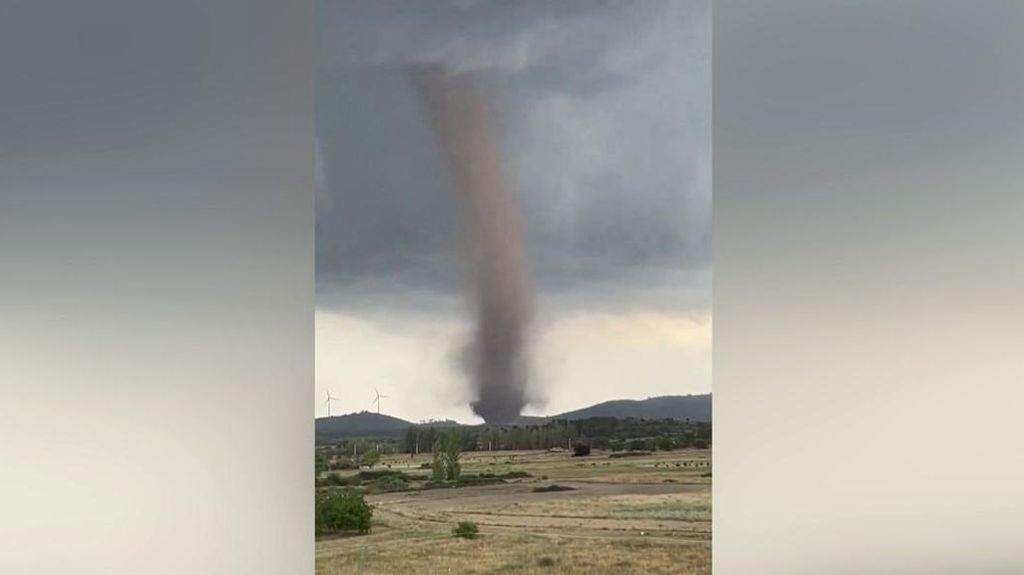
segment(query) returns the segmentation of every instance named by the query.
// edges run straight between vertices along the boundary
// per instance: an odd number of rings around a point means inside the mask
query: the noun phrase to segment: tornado
[[[476,303],[476,323],[473,338],[467,349],[467,365],[475,398],[469,405],[488,424],[507,424],[519,416],[527,401],[526,331],[530,322],[531,302],[518,214],[508,185],[502,174],[501,158],[485,100],[470,74],[451,74],[439,65],[411,70],[410,75],[425,105],[439,149],[447,165],[455,194],[463,212]]]

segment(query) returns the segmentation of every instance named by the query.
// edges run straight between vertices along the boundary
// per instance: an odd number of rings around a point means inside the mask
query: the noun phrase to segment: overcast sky
[[[402,72],[409,64],[432,63],[475,75],[494,108],[505,171],[522,212],[527,254],[538,310],[531,334],[531,413],[555,413],[610,399],[710,392],[711,372],[710,10],[708,1],[491,2],[470,0],[403,2],[320,0],[318,13],[319,77],[316,126],[318,135],[316,388],[318,416],[326,414],[325,391],[335,395],[334,413],[370,409],[374,387],[387,395],[381,411],[407,419],[446,418],[478,422],[467,405],[468,387],[457,361],[474,325],[458,209],[423,106]]]

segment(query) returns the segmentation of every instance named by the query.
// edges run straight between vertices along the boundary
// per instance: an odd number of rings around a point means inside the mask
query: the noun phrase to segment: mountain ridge
[[[661,419],[668,418],[682,420],[711,421],[712,394],[655,396],[640,400],[625,399],[611,400],[551,416],[521,416],[511,425],[539,425],[551,420],[575,420],[598,417]],[[450,420],[416,423],[393,416],[366,411],[315,419],[315,434],[317,438],[330,439],[348,437],[399,437],[412,425],[434,425],[440,427],[457,425],[472,427],[480,424],[464,424]]]
[[[606,401],[587,407],[552,416],[551,419],[585,419],[591,417],[644,418],[653,419],[670,418],[683,420],[688,419],[695,421],[711,421],[712,393],[693,395],[675,395],[650,397],[643,400],[622,399]]]

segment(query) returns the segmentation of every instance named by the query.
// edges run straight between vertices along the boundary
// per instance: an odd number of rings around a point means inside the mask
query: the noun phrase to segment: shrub
[[[372,513],[372,509],[365,501],[362,495],[353,491],[346,491],[318,498],[315,507],[316,531],[317,535],[334,532],[352,531],[363,534],[369,532]]]
[[[407,481],[416,480],[422,480],[428,478],[423,475],[416,475],[408,474],[400,470],[379,469],[381,470],[363,470],[357,473],[357,477],[362,480],[375,480],[387,477],[392,477],[402,479]]]
[[[652,441],[645,439],[634,439],[627,442],[626,449],[629,451],[649,451],[653,450],[655,446],[654,446]]]
[[[476,537],[478,533],[478,527],[474,522],[468,521],[461,521],[453,530],[453,536],[462,538],[471,539]]]
[[[575,490],[576,488],[561,485],[557,484],[553,484],[549,485],[543,486],[538,486],[533,488],[533,492],[539,493],[552,492],[566,491]]]
[[[505,480],[499,477],[492,475],[488,476],[470,475],[464,475],[451,482],[439,481],[439,483],[447,483],[453,486],[462,486],[485,485],[505,483]]]
[[[404,491],[409,489],[409,483],[404,478],[396,476],[384,476],[375,481],[374,486],[381,491]]]
[[[329,486],[349,486],[358,485],[361,483],[358,478],[352,477],[346,477],[336,473],[329,473],[323,481],[323,484]]]
[[[698,438],[693,441],[693,447],[697,449],[706,449],[709,447],[706,439]]]
[[[555,565],[555,560],[550,557],[542,557],[538,559],[538,566],[543,567],[550,567]]]
[[[573,456],[577,457],[590,455],[591,451],[591,447],[587,444],[582,443],[578,443],[573,446]]]

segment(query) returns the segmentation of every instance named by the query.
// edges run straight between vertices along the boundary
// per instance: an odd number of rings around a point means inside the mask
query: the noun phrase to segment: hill
[[[363,412],[322,418],[316,418],[315,423],[315,434],[318,439],[349,437],[399,437],[413,424],[408,421],[383,414],[364,411]]]
[[[593,417],[639,418],[656,419],[672,418],[680,420],[689,419],[693,421],[711,421],[712,413],[712,394],[654,397],[643,400],[615,400],[604,402],[588,407],[554,416],[551,419],[564,419],[575,420]]]
[[[668,418],[698,422],[711,422],[711,394],[655,397],[642,400],[614,400],[549,417],[521,416],[512,424],[521,426],[540,425],[552,419],[580,420],[595,417],[663,419]],[[418,424],[383,414],[364,412],[315,419],[315,434],[318,441],[357,437],[397,438],[402,436],[411,425],[438,427],[461,425],[449,420]]]

